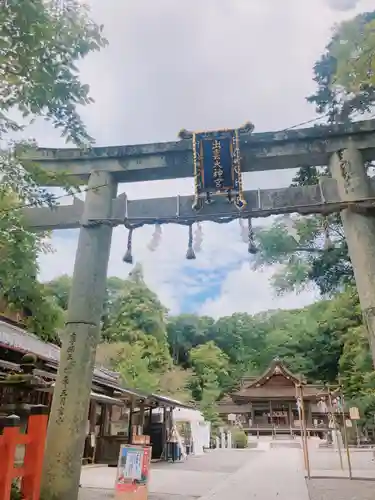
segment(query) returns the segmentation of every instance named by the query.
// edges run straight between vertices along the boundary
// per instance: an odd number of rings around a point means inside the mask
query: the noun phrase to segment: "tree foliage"
[[[360,406],[364,424],[370,422],[374,403],[374,382],[370,351],[365,335],[357,293],[352,286],[326,300],[321,300],[303,309],[270,311],[253,315],[238,313],[217,319],[192,315],[168,316],[157,297],[146,285],[139,266],[127,280],[113,279],[114,289],[108,294],[115,297],[108,311],[108,323],[104,327],[103,341],[97,352],[97,363],[119,372],[125,385],[145,391],[158,392],[179,400],[195,402],[215,427],[222,425],[217,414],[215,402],[225,394],[237,389],[241,378],[261,374],[275,357],[280,357],[294,373],[303,375],[308,381],[333,384],[342,383],[348,400]],[[47,285],[49,291],[53,290],[61,306],[66,299],[67,293],[60,283],[69,283],[67,276]]]
[[[193,398],[197,401],[206,418],[213,424],[219,424],[219,418],[215,407],[215,403],[226,385],[228,389],[229,367],[229,358],[212,340],[193,348],[190,352],[191,363],[194,373],[190,383]]]
[[[370,87],[373,89],[375,84],[375,12],[369,13],[361,14],[353,19],[342,23],[337,29],[330,49],[332,54],[336,61],[336,69],[334,77],[334,84],[355,95],[359,94]]]
[[[175,364],[180,364],[186,367],[190,365],[191,360],[189,354],[191,349],[205,342],[208,337],[210,329],[214,323],[213,319],[208,317],[201,317],[191,314],[182,314],[178,316],[168,318],[167,325],[167,333],[170,350],[173,360]]]
[[[159,385],[162,375],[170,371],[172,364],[167,340],[166,317],[166,311],[154,293],[148,288],[144,282],[141,269],[137,266],[126,281],[114,278],[108,280],[107,289],[107,308],[102,330],[102,337],[105,343],[99,348],[99,359],[112,368],[118,370],[125,384],[141,389],[152,391]]]
[[[276,219],[270,227],[260,228],[256,232],[259,251],[254,262],[254,267],[257,268],[269,265],[279,265],[272,279],[272,283],[276,292],[280,294],[291,291],[299,291],[313,284],[317,287],[322,295],[329,295],[341,290],[348,284],[352,284],[354,279],[352,266],[348,254],[347,244],[340,219],[336,214],[324,218],[319,216],[304,217],[296,215],[288,217],[282,216]],[[327,224],[328,236],[324,228]]]
[[[16,209],[18,205],[14,194],[11,190],[5,191],[0,188],[0,255],[1,259],[0,272],[1,297],[10,309],[22,312],[25,317],[25,323],[28,328],[45,340],[58,341],[57,330],[63,326],[63,313],[54,299],[52,299],[45,293],[44,286],[37,281],[38,266],[37,261],[38,253],[42,250],[48,250],[44,240],[44,235],[30,233],[24,226],[21,213]]]
[[[338,25],[334,31],[333,35],[324,52],[314,66],[314,80],[317,84],[317,91],[306,99],[315,106],[318,113],[327,116],[329,121],[333,123],[344,123],[348,121],[354,116],[371,110],[375,100],[375,89],[373,75],[366,72],[366,64],[373,64],[374,41],[372,31],[375,18],[375,11],[361,14],[350,21],[346,21]]]
[[[166,322],[166,310],[159,300],[155,293],[150,290],[145,284],[142,275],[138,274],[131,276],[124,284],[123,289],[113,304],[111,317],[108,324],[103,333],[104,337],[109,341],[129,341],[133,342],[143,338],[145,335],[156,338],[159,341],[166,344],[167,339]]]
[[[78,1],[57,2],[53,0],[8,0],[2,3],[0,11],[0,98],[1,105],[0,131],[19,129],[19,125],[9,118],[9,111],[18,110],[24,118],[44,117],[52,122],[54,126],[61,129],[64,136],[79,145],[92,141],[77,111],[77,106],[89,104],[93,101],[89,96],[89,86],[81,83],[76,63],[90,52],[98,50],[107,43],[102,34],[102,27],[97,25],[90,19],[87,9]]]
[[[44,338],[56,341],[56,331],[62,324],[63,319],[61,309],[56,300],[51,300],[43,285],[38,284],[36,278],[38,272],[37,257],[40,251],[49,251],[45,234],[35,234],[27,230],[20,209],[25,206],[55,206],[56,199],[44,186],[52,179],[31,162],[26,160],[29,147],[34,147],[35,143],[15,142],[10,139],[10,134],[22,130],[37,117],[43,117],[62,131],[64,137],[79,146],[90,145],[91,139],[79,115],[77,106],[90,103],[89,87],[80,82],[78,69],[75,64],[93,50],[98,50],[107,43],[101,34],[102,28],[92,22],[86,9],[79,1],[56,2],[52,0],[8,0],[1,2],[0,15],[0,138],[2,145],[0,152],[0,226],[1,240],[0,293],[10,306],[26,311],[28,316],[28,327]],[[53,175],[68,191],[72,193],[72,187],[67,184],[63,176]]]
[[[103,308],[102,323],[102,331],[105,332],[109,325],[109,318],[113,317],[115,304],[117,304],[117,300],[126,285],[126,281],[117,277],[113,276],[112,277],[108,277],[106,287],[106,294]],[[67,275],[62,275],[48,282],[44,283],[45,292],[47,296],[54,298],[58,305],[63,311],[67,311],[68,308],[69,298],[72,282],[72,277]]]
[[[269,228],[259,230],[257,234],[260,251],[257,257],[256,265],[278,264],[279,268],[273,279],[273,285],[278,293],[294,290],[298,291],[313,284],[317,287],[322,295],[333,294],[354,281],[353,272],[339,214],[323,219],[319,216],[280,218]],[[327,117],[330,123],[347,123],[357,116],[371,110],[375,101],[375,84],[373,68],[374,61],[375,39],[373,32],[375,20],[375,12],[368,12],[360,15],[335,27],[333,35],[324,52],[314,66],[314,80],[317,84],[317,91],[306,99],[314,104],[318,113]],[[293,180],[292,186],[303,186],[317,184],[320,175],[330,175],[327,167],[301,167]],[[326,232],[324,225],[328,227],[331,245],[327,246]]]

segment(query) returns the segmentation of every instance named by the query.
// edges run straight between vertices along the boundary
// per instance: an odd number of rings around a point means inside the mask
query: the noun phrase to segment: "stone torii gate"
[[[100,336],[100,320],[105,293],[107,268],[113,227],[124,224],[128,228],[149,224],[172,223],[190,225],[197,221],[225,222],[238,218],[253,218],[296,212],[300,214],[326,214],[340,211],[356,281],[365,323],[368,327],[373,359],[375,359],[375,248],[374,187],[367,175],[364,162],[375,159],[375,119],[344,126],[317,127],[278,132],[244,134],[240,136],[241,166],[242,172],[264,171],[309,166],[329,165],[333,178],[322,178],[319,185],[278,189],[244,191],[244,197],[247,203],[241,211],[221,197],[198,212],[192,208],[193,195],[146,200],[128,200],[126,193],[116,197],[118,183],[193,177],[193,154],[191,141],[185,140],[174,142],[133,146],[107,147],[96,147],[88,151],[73,149],[37,149],[27,159],[35,161],[47,172],[63,172],[88,186],[85,202],[75,199],[72,205],[60,206],[56,209],[40,208],[24,209],[28,225],[35,230],[50,230],[72,228],[80,229],[58,378],[54,392],[48,433],[44,480],[44,490],[58,500],[74,500],[77,496],[95,353]]]

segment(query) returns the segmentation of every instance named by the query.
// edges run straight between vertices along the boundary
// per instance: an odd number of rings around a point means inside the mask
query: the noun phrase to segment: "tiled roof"
[[[41,341],[37,336],[9,323],[0,320],[0,345],[4,346],[22,353],[32,353],[41,359],[55,363],[56,365],[59,363],[60,355],[60,349],[58,346]],[[95,368],[94,372],[94,376],[103,381],[103,383],[108,382],[118,385],[118,377],[112,372],[99,368]]]

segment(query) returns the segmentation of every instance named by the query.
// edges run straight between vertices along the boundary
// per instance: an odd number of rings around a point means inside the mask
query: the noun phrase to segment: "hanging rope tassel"
[[[193,232],[192,225],[189,225],[189,232],[188,247],[186,255],[186,259],[191,260],[195,259],[196,257],[193,247]]]
[[[159,246],[162,234],[162,229],[160,224],[155,224],[154,232],[152,236],[152,238],[148,246],[148,249],[151,251],[155,251],[158,247]]]
[[[324,217],[323,222],[323,228],[325,241],[324,242],[324,250],[329,251],[333,249],[334,248],[334,244],[331,239],[330,236],[329,225],[328,218],[326,217]]]
[[[251,218],[248,218],[248,253],[252,254],[256,254],[258,250],[255,244],[254,231],[253,232],[252,222]]]
[[[242,218],[239,219],[240,230],[240,234],[241,238],[244,243],[248,243],[248,232],[245,226]]]
[[[133,263],[132,248],[132,244],[133,228],[130,228],[128,234],[127,250],[123,258],[123,261],[127,263],[132,264]]]
[[[196,253],[200,252],[202,247],[203,237],[203,233],[202,228],[200,223],[198,222],[196,228],[197,226],[194,236],[194,243],[193,248]]]

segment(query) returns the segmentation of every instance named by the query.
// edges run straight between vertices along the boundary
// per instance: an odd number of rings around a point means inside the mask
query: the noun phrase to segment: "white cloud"
[[[83,110],[84,119],[99,145],[128,144],[174,140],[180,128],[195,129],[237,127],[249,119],[255,123],[256,131],[280,129],[314,117],[314,110],[304,98],[313,91],[312,66],[323,50],[330,36],[332,25],[347,15],[333,12],[326,0],[231,0],[193,0],[186,2],[171,0],[106,0],[91,0],[93,16],[100,23],[104,24],[109,46],[99,54],[90,55],[82,64],[82,79],[90,84],[96,103]],[[197,279],[196,269],[206,276],[225,273],[220,297],[201,306],[201,310],[216,315],[242,309],[253,312],[264,309],[304,304],[315,298],[312,292],[275,301],[268,284],[269,273],[259,274],[250,272],[246,246],[240,239],[238,224],[220,226],[205,223],[203,249],[194,262],[186,261],[187,228],[168,226],[164,229],[160,248],[152,254],[146,248],[152,232],[151,228],[141,229],[134,234],[134,256],[143,264],[146,280],[173,312],[178,312],[183,302],[193,289],[200,290],[210,283]],[[55,254],[41,257],[41,278],[47,279],[72,270],[78,234],[57,233],[53,238]],[[131,198],[140,198],[189,194],[193,188],[191,179],[121,186]],[[109,273],[126,277],[130,267],[120,262],[126,247],[126,232],[122,227],[114,231]],[[289,170],[276,173],[255,173],[245,175],[245,187],[281,187],[289,184],[292,174]],[[58,135],[43,122],[38,122],[32,130],[42,146],[61,145]],[[360,7],[369,5],[369,1],[360,3]]]
[[[284,309],[292,309],[305,306],[318,299],[318,295],[317,291],[313,289],[298,294],[292,293],[281,296],[277,296],[270,286],[269,281],[275,269],[271,268],[263,271],[253,272],[248,263],[243,263],[240,268],[229,274],[222,284],[220,297],[217,299],[208,299],[201,307],[199,313],[217,318],[221,316],[231,315],[235,312],[246,312],[253,314],[266,309],[264,308],[266,303],[269,310]]]
[[[354,9],[359,3],[359,0],[327,0],[328,6],[334,10],[341,11],[346,11]]]

